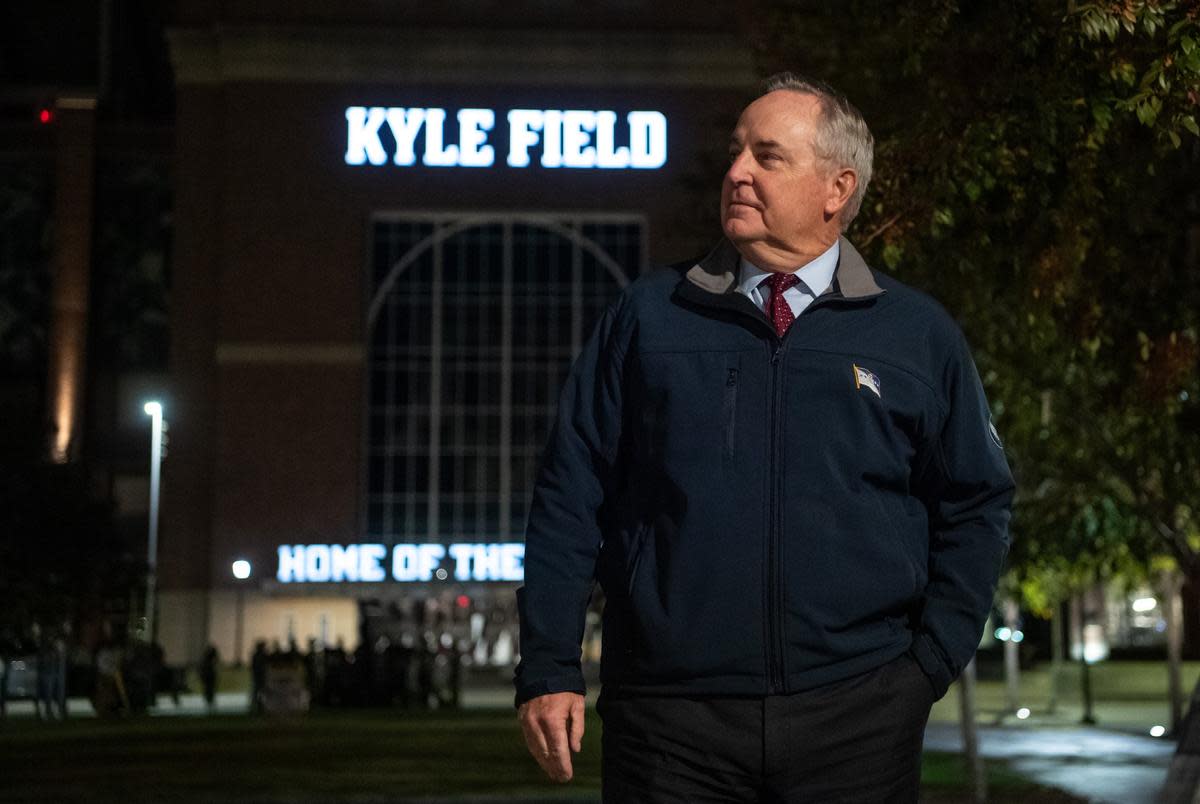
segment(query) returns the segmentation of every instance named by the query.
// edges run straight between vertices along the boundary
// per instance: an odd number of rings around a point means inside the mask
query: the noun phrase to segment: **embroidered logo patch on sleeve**
[[[852,364],[854,371],[856,388],[861,389],[865,387],[875,393],[877,397],[881,398],[881,387],[879,378],[872,372],[864,368],[859,367],[855,364]]]

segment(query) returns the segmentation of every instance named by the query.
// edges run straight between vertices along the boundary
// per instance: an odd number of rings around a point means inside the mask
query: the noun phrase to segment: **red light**
[[[460,608],[467,608],[470,604],[470,598],[466,595],[459,595],[456,599],[456,605]]]
[[[46,108],[42,108],[39,113],[39,121],[43,124],[48,124],[53,120],[53,115],[51,111]]]

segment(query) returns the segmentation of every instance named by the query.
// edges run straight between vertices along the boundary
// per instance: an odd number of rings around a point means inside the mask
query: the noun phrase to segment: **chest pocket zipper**
[[[632,600],[638,573],[649,534],[650,524],[642,521],[638,526],[632,548],[632,558],[629,565],[627,584],[627,597]]]
[[[734,456],[736,424],[736,409],[739,368],[728,368],[726,377],[723,407],[724,427],[724,458],[727,463],[732,461]]]

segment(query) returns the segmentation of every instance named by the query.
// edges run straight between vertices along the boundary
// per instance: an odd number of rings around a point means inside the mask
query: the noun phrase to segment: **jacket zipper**
[[[782,341],[777,338],[769,347],[771,351],[770,361],[771,397],[770,417],[769,502],[768,506],[769,520],[766,603],[768,624],[767,653],[769,695],[783,692],[782,649],[782,626],[779,602],[781,595],[781,567],[778,559],[780,536],[781,508],[779,496],[780,458],[780,407],[781,387],[779,367],[781,363]]]
[[[770,351],[770,428],[769,493],[768,510],[769,522],[766,606],[768,626],[766,653],[768,674],[768,694],[782,694],[786,689],[783,589],[783,570],[780,558],[782,535],[782,436],[783,396],[781,374],[783,339],[777,335],[767,344]],[[816,299],[800,315],[826,303],[830,299]]]

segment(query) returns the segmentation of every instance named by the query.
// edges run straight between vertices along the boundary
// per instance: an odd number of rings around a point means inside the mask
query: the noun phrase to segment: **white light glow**
[[[244,580],[250,577],[252,569],[250,562],[244,559],[234,560],[231,567],[233,576],[239,580]]]
[[[629,167],[630,159],[629,149],[625,146],[614,147],[616,115],[613,111],[598,111],[596,115],[596,135],[597,167],[611,169],[621,169]]]
[[[1151,611],[1158,606],[1157,600],[1153,597],[1142,597],[1134,600],[1131,605],[1133,612],[1143,613]]]
[[[393,578],[398,581],[427,581],[431,579],[435,568],[437,568],[445,554],[445,546],[438,544],[400,544],[395,546],[392,560]]]
[[[997,640],[1002,641],[1008,641],[1012,634],[1011,628],[1006,627],[1000,627],[995,630],[994,635]]]
[[[162,416],[162,404],[156,401],[150,401],[145,403],[144,410],[147,415],[154,416]]]
[[[1083,658],[1085,662],[1092,663],[1098,662],[1108,658],[1109,654],[1109,648],[1103,626],[1097,623],[1089,623],[1083,627]]]
[[[460,154],[459,165],[467,167],[490,167],[494,161],[494,148],[486,144],[488,133],[493,129],[495,121],[494,111],[487,109],[462,109],[457,114],[460,133]]]
[[[455,561],[455,579],[461,581],[473,580],[480,581],[515,578],[522,575],[521,566],[524,550],[523,544],[515,543],[501,544],[454,544],[449,547],[449,554]]]
[[[594,146],[588,144],[596,127],[596,112],[579,110],[570,110],[563,113],[562,124],[563,128],[562,141],[562,162],[565,167],[582,168],[593,168],[596,164],[596,151]]]
[[[1024,720],[1029,718],[1031,713],[1028,708],[1023,707],[1018,709],[1015,716],[1019,719]]]
[[[539,142],[540,138],[538,133],[543,129],[544,117],[541,110],[516,109],[508,112],[507,117],[509,124],[509,150],[507,162],[510,167],[524,168],[530,164],[528,150]]]
[[[448,579],[451,571],[457,581],[523,581],[524,543],[502,543],[486,544],[456,543],[452,544],[398,544],[391,547],[390,581],[416,582]],[[282,583],[381,582],[388,580],[386,566],[388,548],[381,544],[298,544],[278,546],[276,579]]]
[[[630,133],[631,167],[643,169],[656,169],[665,164],[667,156],[667,126],[665,116],[655,111],[630,112],[628,118]]]
[[[1153,737],[1161,737],[1165,735],[1166,729],[1160,725],[1156,725],[1151,728],[1149,733]]]
[[[1011,640],[1015,643],[1019,643],[1023,641],[1024,635],[1022,631],[1018,630],[1012,632],[1011,636]]]
[[[424,122],[425,118],[423,109],[414,109],[392,108],[386,111],[386,119],[396,141],[396,149],[393,159],[394,164],[400,166],[410,166],[416,163],[415,146],[416,137]]]
[[[504,135],[508,137],[506,163],[509,167],[526,168],[531,164],[530,149],[540,145],[540,165],[545,168],[602,169],[658,169],[668,161],[667,118],[659,111],[636,111],[626,114],[624,130],[618,130],[618,114],[611,110],[512,109],[506,112],[507,130],[498,131],[501,149]],[[451,116],[445,108],[355,107],[345,109],[347,147],[343,159],[348,166],[385,165],[389,160],[385,143],[394,143],[391,164],[408,167],[418,163],[417,140],[424,140],[419,164],[434,167],[491,167],[495,162],[495,147],[489,142],[497,117],[496,110],[479,108],[460,109]],[[628,145],[616,144],[622,138]]]
[[[446,114],[444,109],[426,109],[425,149],[423,159],[423,163],[428,166],[445,167],[453,166],[459,164],[459,146],[452,144],[444,145],[444,125]]]
[[[348,127],[347,132],[347,149],[344,159],[348,165],[361,165],[368,162],[373,165],[383,165],[386,161],[386,154],[379,138],[379,130],[386,118],[387,110],[377,107],[369,109],[362,107],[349,107],[345,112]]]

